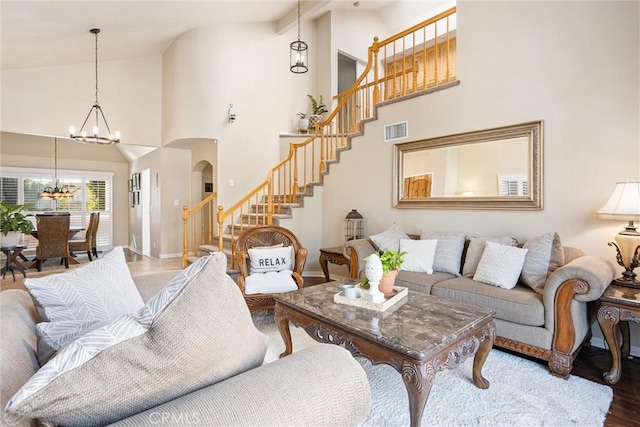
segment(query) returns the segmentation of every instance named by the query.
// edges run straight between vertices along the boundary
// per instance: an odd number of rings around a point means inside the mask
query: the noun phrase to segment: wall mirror
[[[394,174],[393,191],[394,207],[399,208],[495,209],[524,210],[543,210],[543,121],[526,123],[410,142],[394,145]]]

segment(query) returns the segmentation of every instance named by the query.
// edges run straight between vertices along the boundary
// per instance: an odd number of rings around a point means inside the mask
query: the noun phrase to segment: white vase
[[[300,118],[298,124],[298,129],[300,133],[307,133],[309,128],[309,120],[306,118]]]
[[[6,236],[0,233],[0,245],[3,247],[10,248],[18,246],[18,245],[22,238],[23,233],[18,231],[9,231]]]

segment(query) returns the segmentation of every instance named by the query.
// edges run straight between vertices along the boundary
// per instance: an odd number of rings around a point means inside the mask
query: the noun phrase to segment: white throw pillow
[[[564,264],[564,252],[558,233],[551,232],[528,240],[524,243],[523,248],[530,250],[527,254],[521,275],[522,282],[538,293],[542,295],[548,275]]]
[[[392,224],[388,229],[380,233],[370,236],[371,241],[374,243],[378,250],[383,252],[389,250],[399,251],[400,240],[405,239],[410,239],[410,237],[401,230],[397,224]]]
[[[518,244],[517,240],[511,237],[470,237],[462,270],[463,276],[473,277],[483,252],[487,241],[493,242],[509,246],[517,246]]]
[[[460,276],[461,260],[466,237],[466,233],[454,232],[429,232],[421,235],[421,240],[436,239],[438,242],[434,259],[433,270],[437,272],[443,272],[452,274],[456,276]]]
[[[519,277],[528,251],[527,249],[503,245],[493,242],[486,242],[484,251],[474,275],[473,280],[508,289],[511,289],[516,286]]]
[[[261,293],[266,294],[278,293],[290,291],[299,289],[292,276],[292,270],[284,270],[279,272],[253,273],[245,278],[245,294],[248,295]]]
[[[405,239],[400,239],[400,252],[407,252],[404,256],[404,262],[399,270],[414,272],[433,274],[433,263],[438,241],[434,239],[421,240]]]
[[[285,270],[293,270],[293,246],[279,247],[260,247],[250,248],[248,252],[250,260],[250,274],[256,273],[275,272]]]

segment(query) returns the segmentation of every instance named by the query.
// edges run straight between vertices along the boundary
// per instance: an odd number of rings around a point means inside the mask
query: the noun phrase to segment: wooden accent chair
[[[98,213],[91,213],[88,225],[85,231],[85,235],[83,239],[73,239],[68,241],[69,249],[71,253],[75,252],[86,251],[89,261],[92,261],[92,250],[95,246],[94,239],[94,234],[98,224],[97,221],[99,220]]]
[[[303,280],[302,275],[308,252],[301,244],[292,231],[284,227],[271,225],[251,227],[241,232],[236,243],[235,258],[239,271],[237,281],[250,311],[266,310],[275,306],[273,294],[303,288]],[[291,262],[292,271],[289,276],[287,270],[280,272],[261,272],[252,267],[252,260],[250,256],[257,252],[250,249],[282,251],[286,247],[292,247]],[[260,292],[260,284],[265,284],[264,291]],[[254,264],[256,259],[254,255]]]
[[[36,215],[37,220],[38,242],[36,249],[36,257],[35,261],[38,271],[41,271],[42,265],[47,259],[61,257],[61,264],[68,268],[70,255],[68,241],[69,237],[70,219],[69,213],[65,215],[60,214],[56,215]]]
[[[92,245],[91,250],[92,254],[97,258],[98,258],[97,245],[97,234],[99,226],[100,218],[100,213],[98,212],[94,212],[93,215],[95,215],[95,226],[91,234]]]

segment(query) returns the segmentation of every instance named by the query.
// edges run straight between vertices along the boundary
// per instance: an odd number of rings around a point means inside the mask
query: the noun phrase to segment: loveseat
[[[137,350],[121,355],[123,364],[112,369],[106,387],[115,390],[115,394],[92,390],[91,386],[82,392],[79,383],[63,383],[65,389],[78,388],[66,401],[83,398],[86,394],[95,395],[83,414],[62,411],[62,422],[54,417],[53,424],[76,425],[158,426],[221,425],[356,425],[364,419],[371,403],[369,384],[364,371],[348,351],[333,345],[317,345],[294,353],[287,357],[265,365],[260,358],[255,366],[212,384],[184,393],[174,387],[170,391],[174,396],[168,400],[162,396],[152,405],[132,413],[112,409],[100,410],[114,400],[122,400],[125,405],[140,406],[140,399],[135,386],[145,392],[146,384],[119,386],[117,378],[118,370],[130,370],[128,358],[134,358]],[[193,311],[211,307],[204,315],[213,323],[202,327],[211,331],[210,342],[232,340],[216,344],[238,354],[251,352],[255,341],[259,348],[266,349],[266,337],[253,326],[248,310],[235,283],[227,275],[218,283],[212,283],[211,275],[200,281],[198,292],[188,298],[184,289],[172,297],[173,301],[153,322],[151,330],[167,320],[171,310],[180,308],[179,319],[187,306]],[[38,301],[34,302],[30,294],[22,290],[8,290],[0,293],[0,403],[3,409],[11,397],[40,369],[37,357],[36,323],[40,322]],[[180,271],[144,274],[133,278],[142,299],[148,304]],[[163,339],[162,334],[147,333],[124,342],[124,346],[143,338],[158,354],[166,351],[167,363],[171,364],[172,351],[185,351],[192,334],[174,317],[180,335],[184,336],[184,342],[175,342],[175,349],[154,348],[154,343]],[[229,364],[225,357],[207,353],[181,362],[201,368],[207,365]],[[36,426],[37,420],[3,411],[0,424],[4,426]],[[107,349],[90,361],[97,372],[102,373],[100,363],[113,356],[111,349]],[[227,319],[226,331],[220,331],[216,323],[222,323],[219,313],[228,313],[229,306],[238,318]],[[174,373],[161,367],[152,377],[170,377]],[[48,405],[65,409],[68,402],[54,401]],[[141,366],[142,371],[157,369],[149,360],[149,366]],[[242,327],[253,328],[248,338]],[[224,274],[225,260],[220,262],[222,272],[215,275]],[[175,371],[182,370],[185,366],[173,366]],[[234,339],[236,325],[240,325],[237,334]],[[212,296],[208,286],[217,293]],[[264,358],[264,351],[256,356]]]
[[[475,280],[474,272],[465,271],[465,263],[478,263],[478,257],[482,255],[482,243],[487,241],[505,243],[511,246],[526,247],[528,243],[520,244],[510,237],[494,238],[478,238],[469,236],[464,233],[429,233],[422,235],[405,235],[395,226],[382,233],[366,238],[348,241],[344,246],[344,253],[353,263],[352,277],[364,277],[365,258],[381,249],[373,242],[372,237],[382,238],[381,243],[389,245],[384,238],[391,238],[392,247],[397,244],[393,240],[436,240],[436,252],[440,244],[437,237],[462,239],[460,249],[456,254],[458,264],[456,269],[437,268],[437,251],[432,273],[400,270],[394,285],[406,287],[411,290],[493,309],[497,335],[494,345],[548,361],[550,373],[567,379],[571,371],[574,359],[584,343],[590,339],[594,305],[615,276],[615,269],[612,263],[599,257],[586,255],[580,249],[562,246],[556,233],[539,236],[554,247],[547,251],[547,267],[536,290],[526,285],[520,277],[513,288],[507,289]],[[535,252],[531,243],[528,254],[532,257]],[[549,265],[549,259],[556,257],[556,265]],[[530,239],[537,242],[541,239]]]

